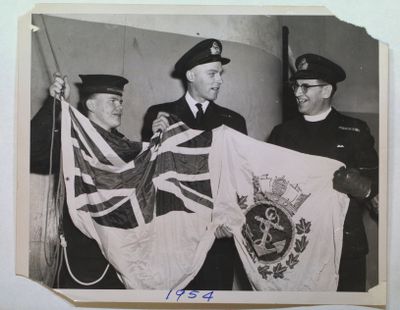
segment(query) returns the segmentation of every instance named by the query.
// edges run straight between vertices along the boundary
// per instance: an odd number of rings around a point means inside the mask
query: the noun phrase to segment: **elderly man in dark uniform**
[[[187,87],[185,95],[176,101],[152,106],[146,111],[142,133],[142,139],[147,142],[155,132],[159,130],[164,131],[168,125],[168,121],[166,117],[170,114],[176,115],[191,128],[203,130],[210,130],[224,124],[247,135],[247,129],[245,119],[237,113],[215,103],[222,83],[222,66],[229,63],[230,59],[222,57],[222,45],[220,41],[215,39],[206,39],[197,44],[188,51],[176,62],[174,74],[181,79]],[[197,275],[186,289],[232,290],[234,262],[238,255],[233,241],[232,234],[227,226],[221,224],[215,232],[216,240],[207,255],[205,262]],[[172,204],[178,203],[174,195],[160,191],[157,194],[157,199],[162,199]]]
[[[55,287],[68,288],[114,289],[121,289],[125,288],[119,279],[115,270],[104,257],[95,240],[89,238],[76,228],[72,221],[65,203],[64,202],[62,224],[63,235],[66,241],[66,250],[68,261],[63,260],[60,275],[60,283],[55,283]],[[126,153],[123,159],[127,161],[132,160],[141,150],[140,143],[131,142],[115,129],[121,125],[123,87],[129,81],[122,77],[111,75],[80,75],[82,80],[80,108],[82,112],[88,116],[94,126],[103,137],[114,149],[123,146],[131,151]],[[60,115],[61,106],[59,101],[49,98],[31,121],[31,172],[40,174],[57,173],[60,167],[61,144]],[[66,79],[56,74],[54,82],[50,87],[50,95],[59,99],[62,91],[67,100],[70,90]],[[53,135],[52,170],[50,172],[50,151],[52,134]],[[52,131],[53,107],[55,111],[55,121],[54,133]],[[67,270],[67,263],[69,267],[71,272]]]
[[[268,142],[304,153],[331,158],[343,162],[345,166],[336,171],[333,177],[333,188],[350,196],[350,202],[344,225],[342,255],[340,263],[338,291],[365,291],[366,273],[366,255],[368,251],[368,246],[362,218],[363,210],[366,201],[374,197],[378,190],[378,157],[374,147],[374,140],[366,123],[358,119],[345,116],[334,109],[331,105],[332,98],[337,88],[337,83],[342,81],[347,77],[344,71],[340,66],[321,56],[313,54],[306,54],[297,58],[296,63],[297,70],[292,79],[294,93],[297,99],[298,110],[302,115],[297,118],[276,126],[271,133]]]

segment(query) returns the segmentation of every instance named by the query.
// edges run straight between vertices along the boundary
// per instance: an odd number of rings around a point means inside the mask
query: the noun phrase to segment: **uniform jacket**
[[[198,124],[183,95],[179,100],[172,102],[155,105],[150,107],[145,114],[142,132],[141,131],[143,141],[149,141],[152,135],[152,123],[157,117],[158,112],[162,111],[175,115],[191,128],[205,130],[211,130],[223,124],[228,126],[245,134],[247,134],[247,129],[245,119],[239,114],[233,111],[218,105],[211,101],[206,109],[204,116],[204,121],[202,124]]]
[[[359,169],[361,173],[371,178],[372,182],[372,189],[369,197],[374,197],[378,191],[378,157],[374,147],[374,140],[366,123],[358,119],[346,116],[332,109],[326,119],[316,122],[306,122],[302,116],[279,125],[274,128],[267,142],[298,151],[313,155],[323,156],[343,162],[346,166]],[[365,255],[368,251],[368,247],[364,227],[362,220],[363,206],[364,201],[349,197],[351,198],[349,208],[345,218],[342,257],[357,257],[361,255]]]

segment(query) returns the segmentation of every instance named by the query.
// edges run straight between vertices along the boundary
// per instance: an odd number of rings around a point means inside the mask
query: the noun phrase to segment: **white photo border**
[[[239,308],[274,306],[278,305],[343,304],[349,304],[381,306],[386,304],[387,227],[387,146],[388,77],[388,49],[384,44],[379,43],[379,158],[380,162],[379,189],[380,194],[379,239],[379,284],[368,292],[364,293],[318,292],[259,292],[237,291],[232,292],[218,291],[214,298],[211,302],[196,300],[192,302],[187,299],[181,302],[165,301],[167,291],[115,290],[96,290],[54,289],[54,292],[78,306],[100,306],[119,307],[123,306],[142,307],[183,307],[190,304],[200,304],[206,307],[210,306],[217,307],[229,305]],[[192,14],[201,15],[205,14],[260,15],[304,15],[327,16],[332,15],[325,7],[297,6],[230,6],[166,5],[94,5],[76,4],[72,5],[52,4],[46,5],[38,5],[26,16],[21,18],[19,26],[17,92],[17,178],[17,207],[16,211],[17,221],[16,274],[28,277],[29,271],[29,194],[25,194],[29,184],[29,153],[30,93],[30,62],[31,39],[30,30],[31,14],[54,14],[77,13],[100,14],[105,12],[113,14]]]

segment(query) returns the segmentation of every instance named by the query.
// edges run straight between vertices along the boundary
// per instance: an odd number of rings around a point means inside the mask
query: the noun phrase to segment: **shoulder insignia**
[[[349,131],[360,132],[360,129],[355,127],[351,127],[339,126],[338,128],[341,130]]]

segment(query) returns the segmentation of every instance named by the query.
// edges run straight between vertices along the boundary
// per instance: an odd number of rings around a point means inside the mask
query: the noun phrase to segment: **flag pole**
[[[289,52],[289,29],[287,26],[283,26],[282,29],[282,117],[283,121],[289,120],[295,117],[298,113],[296,106],[296,100],[290,84],[290,78],[289,73],[293,72],[293,68],[290,57]]]

